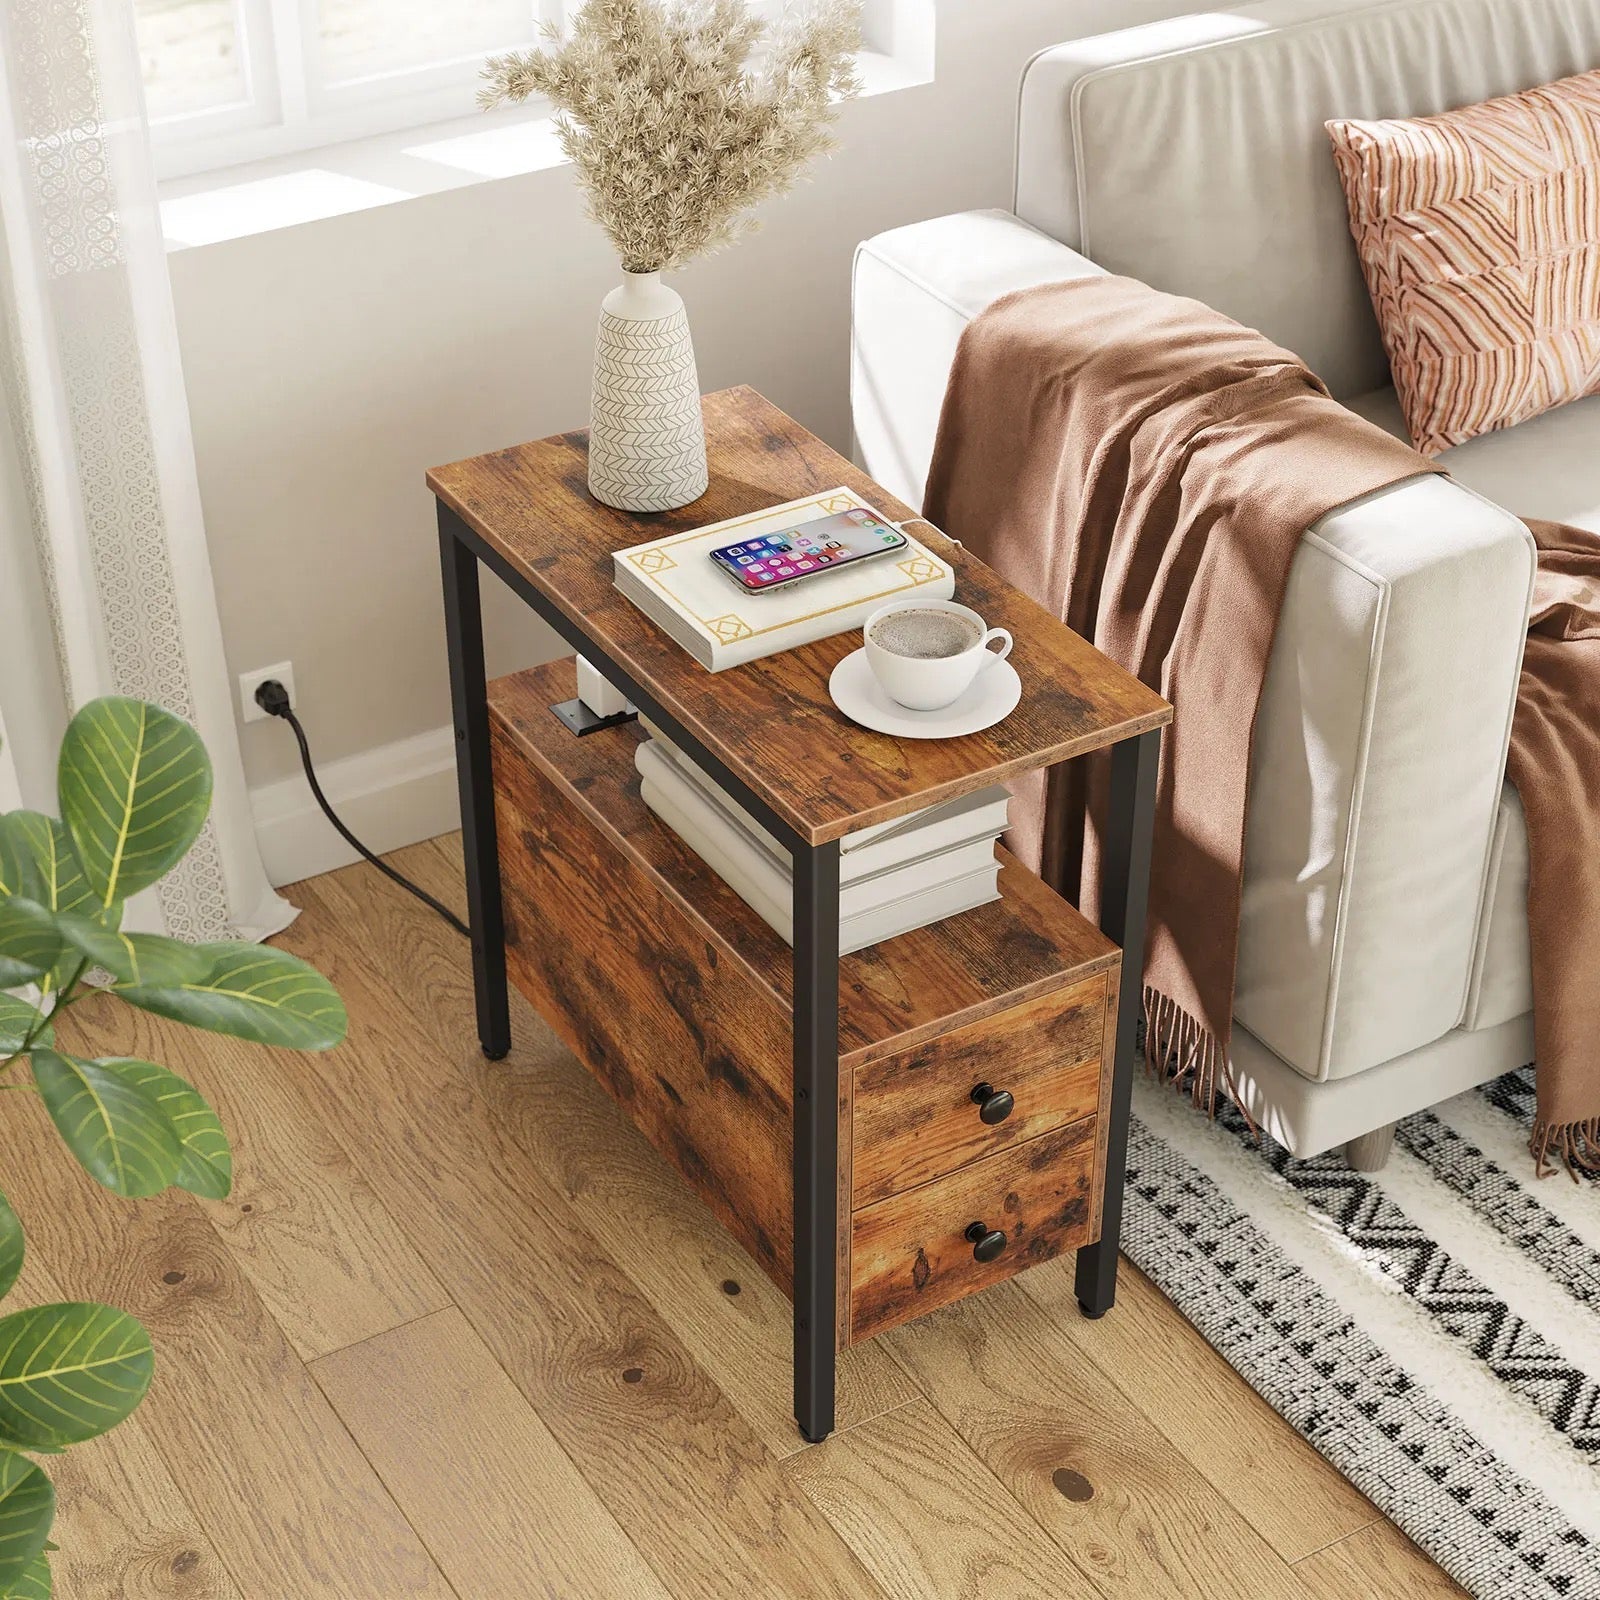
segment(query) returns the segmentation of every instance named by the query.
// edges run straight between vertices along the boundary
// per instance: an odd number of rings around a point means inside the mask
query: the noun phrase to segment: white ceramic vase
[[[705,493],[708,481],[705,439],[696,366],[688,321],[681,297],[654,273],[623,273],[623,283],[605,298],[600,315],[594,368],[589,456],[589,488],[597,501],[626,511],[657,512],[685,506]]]

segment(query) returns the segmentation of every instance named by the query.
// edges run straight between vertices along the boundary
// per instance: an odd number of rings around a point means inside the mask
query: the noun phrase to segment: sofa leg
[[[1396,1125],[1392,1122],[1347,1142],[1344,1147],[1344,1154],[1348,1165],[1354,1172],[1374,1173],[1386,1166],[1392,1150]]]

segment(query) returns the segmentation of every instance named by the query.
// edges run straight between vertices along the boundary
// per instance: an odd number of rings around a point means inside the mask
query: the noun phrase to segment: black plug
[[[267,715],[274,717],[284,717],[289,713],[291,706],[290,696],[284,685],[278,680],[268,678],[257,686],[254,696],[256,702]]]

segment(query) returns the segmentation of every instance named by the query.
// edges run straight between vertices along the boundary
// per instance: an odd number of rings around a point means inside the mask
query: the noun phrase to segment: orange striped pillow
[[[1428,456],[1480,434],[1517,423],[1600,390],[1600,74],[1598,69],[1546,86],[1432,117],[1375,121],[1335,120],[1327,123],[1362,265],[1413,442]]]

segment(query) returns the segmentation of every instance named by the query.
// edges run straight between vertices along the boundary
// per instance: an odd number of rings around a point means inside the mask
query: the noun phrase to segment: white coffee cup
[[[1012,652],[1012,635],[1004,628],[988,628],[980,614],[954,601],[931,598],[900,600],[881,607],[868,618],[863,630],[865,654],[874,676],[889,698],[912,710],[931,711],[948,706],[967,692],[980,672],[989,671]],[[901,653],[874,636],[883,620],[898,614],[941,613],[964,620],[973,642],[950,654]],[[998,651],[988,648],[996,638],[1004,642]]]

